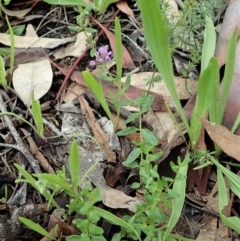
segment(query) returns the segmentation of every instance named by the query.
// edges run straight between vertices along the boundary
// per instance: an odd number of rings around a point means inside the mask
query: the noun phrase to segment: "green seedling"
[[[206,22],[204,34],[204,43],[203,48],[201,76],[198,82],[197,97],[191,120],[189,125],[186,119],[184,112],[177,95],[174,79],[171,58],[171,54],[167,32],[165,18],[159,7],[158,3],[156,1],[152,1],[149,3],[143,0],[140,0],[140,7],[146,40],[153,59],[157,67],[167,86],[172,98],[183,121],[190,138],[191,147],[194,151],[199,137],[202,124],[198,118],[206,115],[210,108],[210,120],[214,120],[216,122],[221,123],[227,100],[233,74],[233,69],[235,57],[236,43],[236,32],[229,41],[228,53],[226,70],[224,78],[222,95],[219,99],[219,71],[217,61],[216,59],[212,57],[214,53],[216,41],[216,36],[213,24],[210,18],[206,17]]]
[[[12,76],[14,63],[15,47],[14,34],[8,19],[7,15],[6,14],[6,19],[10,34],[11,49],[10,50],[10,73]]]
[[[43,139],[44,137],[44,130],[42,114],[40,102],[39,100],[35,101],[34,97],[34,93],[32,90],[31,100],[32,98],[32,103],[31,108],[33,117],[37,128],[36,128],[37,130],[37,134],[38,132],[39,137]]]
[[[2,56],[0,56],[0,83],[3,87],[5,89],[7,88],[7,84],[6,73],[4,63]]]
[[[137,232],[133,227],[123,220],[108,212],[94,206],[95,202],[96,203],[102,200],[99,189],[96,188],[89,192],[90,184],[83,186],[83,178],[85,179],[87,175],[98,163],[94,164],[84,175],[80,180],[80,168],[81,168],[77,142],[76,140],[72,142],[69,160],[70,169],[69,167],[70,175],[69,179],[66,175],[65,167],[63,165],[62,171],[58,171],[56,175],[46,173],[31,175],[19,165],[15,164],[15,166],[25,179],[17,179],[16,183],[23,182],[28,183],[43,195],[50,204],[50,203],[60,210],[60,208],[53,198],[58,192],[64,192],[70,198],[70,202],[67,207],[68,209],[65,218],[68,219],[73,212],[75,212],[81,215],[85,215],[86,219],[75,219],[73,222],[82,233],[79,235],[71,235],[67,237],[67,240],[90,240],[105,240],[102,228],[97,226],[97,222],[101,217],[114,224],[120,226],[137,237],[138,240],[141,240]],[[30,220],[23,218],[19,218],[26,226],[43,235],[49,237],[50,234],[39,225],[34,223]]]
[[[85,7],[89,6],[89,3],[87,1],[83,0],[77,0],[79,1],[73,0],[44,0],[44,2],[54,5],[64,5],[81,6]],[[93,7],[96,12],[103,13],[107,8],[110,4],[115,2],[115,0],[100,0],[102,1],[97,0],[93,0]]]
[[[8,30],[10,34],[11,47],[10,52],[3,50],[1,50],[1,55],[10,56],[10,67],[9,71],[10,75],[12,75],[14,63],[15,43],[14,45],[14,36],[10,23],[9,23],[7,15],[6,14],[6,19],[9,30]],[[7,79],[7,77],[8,73],[6,72],[4,62],[2,56],[0,56],[0,83],[6,91],[6,89],[8,84]]]

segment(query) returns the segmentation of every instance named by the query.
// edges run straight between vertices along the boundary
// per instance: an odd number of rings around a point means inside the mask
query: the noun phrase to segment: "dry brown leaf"
[[[179,98],[180,99],[188,99],[196,92],[197,88],[197,82],[193,80],[181,78],[182,77],[174,77],[176,88]],[[152,75],[156,76],[158,73],[150,72],[140,72],[142,73],[132,74],[131,77],[131,85],[135,86],[143,90],[149,91],[148,90],[149,86],[145,84],[148,83],[146,82],[154,76]],[[174,107],[174,104],[169,91],[165,83],[163,80],[159,82],[154,84],[154,87],[151,88],[150,91],[156,94],[160,94],[167,103],[168,103],[169,107]],[[122,82],[126,82],[126,77],[122,77]]]
[[[81,32],[77,34],[77,38],[75,42],[69,43],[65,46],[63,46],[57,49],[53,54],[56,59],[61,59],[67,56],[79,57],[85,50],[87,45],[87,37],[85,33],[83,32]],[[92,34],[88,34],[88,37],[92,36],[90,35]]]
[[[217,42],[215,53],[215,56],[217,59],[220,67],[225,64],[227,51],[228,40],[231,36],[234,30],[237,29],[237,34],[239,38],[240,34],[240,13],[239,15],[240,9],[240,1],[238,0],[231,0],[229,3],[226,11],[224,17],[220,32],[218,37]]]
[[[103,30],[109,40],[112,51],[115,56],[116,54],[116,39],[114,34],[101,24],[97,21],[98,20],[93,19],[96,24]],[[129,53],[126,48],[122,45],[122,67],[125,68],[132,69],[136,68],[136,67]]]
[[[136,19],[134,13],[130,7],[129,7],[127,2],[124,0],[122,1],[118,1],[116,4],[116,5],[120,11],[121,11],[126,14],[130,16],[137,25],[141,28],[142,28],[142,27]]]
[[[35,4],[30,8],[27,8],[23,10],[19,10],[13,11],[9,10],[6,8],[4,7],[6,6],[2,5],[1,1],[0,4],[0,9],[7,15],[12,17],[23,18],[27,13],[31,11]]]
[[[41,167],[47,172],[51,174],[55,174],[55,172],[48,162],[39,150],[38,146],[35,143],[30,134],[25,129],[21,128],[22,133],[24,134],[27,139],[27,140],[29,144],[29,149],[32,154],[38,161]]]
[[[28,47],[35,48],[40,48],[38,47],[46,48],[50,49],[55,48],[63,44],[64,44],[75,41],[76,40],[76,36],[63,39],[51,38],[41,38],[37,37],[19,36],[14,36],[15,46],[15,48],[30,48]],[[10,36],[9,34],[1,33],[0,34],[0,43],[7,46],[10,46],[11,43]]]
[[[213,141],[227,154],[237,160],[240,161],[240,157],[239,153],[240,147],[240,136],[232,134],[227,128],[221,125],[209,122],[209,121],[203,118],[201,118],[201,121],[208,134]]]
[[[108,137],[103,131],[101,128],[100,124],[97,122],[93,113],[87,102],[83,97],[78,97],[81,107],[82,114],[86,116],[86,121],[87,119],[88,124],[92,131],[94,136],[101,145],[103,148],[109,162],[115,162],[116,160],[116,154],[112,151],[108,142]]]
[[[205,213],[203,213],[203,217],[202,218],[201,223],[204,223],[204,225],[200,231],[198,235],[196,240],[202,241],[202,240],[206,241],[219,240],[230,241],[233,239],[229,237],[228,238],[228,233],[226,225],[223,225],[222,221],[217,217],[216,216]],[[218,202],[219,204],[218,198],[219,200],[218,191],[218,184],[216,183],[212,190],[210,195],[208,197],[208,201],[206,205],[206,208],[215,212],[216,213],[220,212],[219,211]],[[228,194],[229,192],[229,187],[228,189]]]
[[[43,59],[41,58],[40,60],[36,60],[30,63],[26,63],[18,65],[18,67],[13,73],[13,85],[15,90],[18,94],[22,101],[28,106],[31,104],[31,96],[33,90],[34,92],[34,96],[36,101],[37,100],[47,93],[50,88],[52,84],[52,79],[53,75],[50,62],[45,58]]]

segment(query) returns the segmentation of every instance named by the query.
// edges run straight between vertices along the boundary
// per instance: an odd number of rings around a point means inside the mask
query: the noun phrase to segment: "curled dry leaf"
[[[23,10],[19,10],[13,11],[9,10],[6,8],[4,7],[6,6],[2,5],[1,1],[0,4],[0,9],[7,15],[12,17],[23,18],[27,13],[31,11],[35,4],[30,8],[27,8]]]
[[[227,128],[221,125],[209,122],[209,121],[203,118],[201,118],[201,121],[208,134],[213,141],[227,154],[237,160],[240,161],[240,157],[239,153],[240,147],[240,136],[232,134]]]
[[[127,2],[125,1],[118,1],[116,4],[116,5],[120,11],[121,11],[131,17],[133,20],[138,26],[139,27],[142,29],[142,27],[136,19],[134,13],[130,7],[129,7]]]

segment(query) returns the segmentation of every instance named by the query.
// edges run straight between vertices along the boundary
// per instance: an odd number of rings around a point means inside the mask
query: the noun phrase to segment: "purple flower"
[[[96,61],[93,61],[93,60],[89,62],[89,66],[92,67],[94,67],[96,65]]]
[[[95,54],[95,59],[96,57],[95,61],[90,61],[89,65],[91,66],[89,67],[93,67],[97,65],[97,64],[101,64],[110,62],[111,61],[112,51],[108,51],[108,46],[103,46],[98,49],[98,50]]]

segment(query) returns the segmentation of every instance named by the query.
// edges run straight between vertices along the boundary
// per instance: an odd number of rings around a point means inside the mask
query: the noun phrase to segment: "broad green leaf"
[[[52,235],[39,225],[40,224],[35,223],[29,219],[23,218],[24,217],[19,217],[19,220],[29,228],[37,232],[45,237],[47,237],[53,240],[56,240]]]
[[[148,145],[152,145],[156,146],[158,145],[158,141],[156,137],[150,130],[146,129],[142,129],[142,135],[144,140],[145,140]]]
[[[70,158],[70,172],[72,184],[75,193],[78,189],[78,183],[80,172],[80,156],[78,150],[78,145],[76,140],[74,140],[71,145],[70,155],[69,160]]]
[[[180,218],[185,199],[186,185],[186,181],[188,166],[188,161],[189,157],[187,156],[184,161],[180,164],[180,167],[176,175],[172,190],[173,192],[178,194],[178,197],[175,197],[172,201],[172,206],[171,215],[165,231],[163,240],[167,240],[167,239],[169,235],[172,231],[179,219]]]
[[[189,132],[189,125],[181,105],[179,99],[176,89],[173,72],[171,54],[167,26],[165,17],[163,13],[161,12],[160,7],[158,1],[154,0],[150,1],[143,0],[139,0],[139,5],[144,29],[144,33],[147,45],[150,51],[153,60],[163,79],[164,80],[173,100],[180,115],[188,132]]]
[[[216,42],[216,34],[214,25],[212,19],[207,16],[205,18],[205,25],[204,36],[204,40],[202,52],[201,65],[201,73],[206,69],[208,65],[210,60],[214,55],[215,48]]]
[[[84,71],[83,70],[82,74],[84,78],[84,79],[88,86],[94,94],[100,103],[103,109],[104,109],[110,120],[112,120],[112,115],[107,103],[102,87],[102,85],[94,78],[90,72]]]
[[[120,136],[124,136],[129,134],[136,133],[139,129],[133,126],[129,127],[128,127],[122,130],[117,132],[117,135]]]
[[[138,158],[141,153],[141,149],[139,148],[134,148],[130,153],[127,158],[123,163],[124,166],[129,166],[127,167],[131,166],[132,168],[131,164]]]

